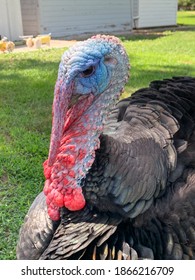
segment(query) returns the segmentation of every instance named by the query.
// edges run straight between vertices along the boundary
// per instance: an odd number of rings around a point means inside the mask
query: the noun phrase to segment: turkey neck
[[[93,163],[95,155],[95,150],[99,148],[100,142],[99,137],[103,129],[103,125],[105,121],[107,113],[111,104],[114,100],[108,95],[104,94],[97,97],[85,112],[69,126],[67,130],[65,130],[62,138],[59,151],[56,162],[54,165],[54,169],[59,163],[60,165],[61,172],[53,172],[55,173],[59,173],[59,181],[61,181],[60,175],[64,176],[68,171],[75,176],[68,175],[67,179],[71,182],[71,186],[79,187],[81,181],[85,176],[87,172]],[[67,156],[71,159],[68,165],[64,160]],[[72,115],[76,113],[77,109],[74,109]],[[55,177],[54,173],[51,178]]]
[[[122,87],[120,83],[113,86],[110,85],[108,89],[101,95],[93,97],[89,96],[89,101],[88,108],[79,116],[79,112],[82,106],[82,100],[74,107],[70,113],[69,119],[65,123],[64,132],[61,141],[59,151],[53,166],[48,167],[47,160],[44,164],[45,169],[44,171],[46,179],[44,190],[44,192],[47,197],[46,201],[48,206],[48,212],[50,217],[54,220],[59,220],[59,208],[64,206],[72,211],[81,210],[85,205],[85,199],[82,193],[81,181],[86,175],[93,163],[95,158],[95,150],[99,148],[100,144],[99,137],[103,129],[103,126],[109,111],[112,106],[116,101],[122,91]],[[78,119],[74,116],[78,114]]]

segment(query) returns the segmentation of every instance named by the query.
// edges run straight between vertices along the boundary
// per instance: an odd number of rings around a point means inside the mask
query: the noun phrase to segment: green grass
[[[177,24],[182,25],[186,25],[195,26],[195,11],[178,11],[177,16]]]
[[[53,49],[51,50],[39,50],[34,52],[22,53],[0,54],[0,164],[0,259],[15,259],[15,248],[20,226],[27,211],[35,196],[42,190],[44,182],[42,167],[42,163],[47,157],[50,137],[51,123],[51,110],[53,95],[53,90],[57,74],[59,61],[64,49]],[[148,85],[150,81],[180,75],[191,75],[195,76],[195,31],[179,32],[172,32],[168,31],[160,34],[140,35],[132,36],[128,39],[123,38],[124,44],[130,58],[131,64],[131,77],[126,87],[125,95],[131,93],[137,89]]]
[[[140,87],[144,87],[148,85],[151,80],[158,79],[162,79],[168,77],[180,75],[191,75],[195,76],[195,58],[194,54],[195,50],[195,30],[186,32],[182,31],[176,32],[167,31],[159,34],[137,35],[134,36],[133,41],[124,40],[124,44],[129,56],[131,65],[132,66],[131,73],[131,77],[126,87],[126,91],[131,93]]]
[[[64,50],[37,51],[26,53],[0,54],[0,121],[1,125],[0,132],[0,259],[10,259],[15,258],[15,246],[18,235],[18,231],[26,211],[34,198],[42,189],[44,181],[42,170],[42,162],[47,158],[51,120],[51,107],[53,95],[53,90],[57,73],[59,61]]]

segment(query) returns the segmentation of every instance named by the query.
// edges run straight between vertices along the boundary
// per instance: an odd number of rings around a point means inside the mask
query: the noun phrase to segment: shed
[[[19,36],[23,34],[23,26],[22,22],[21,9],[20,0],[0,0],[0,33],[1,37],[5,36],[10,40],[18,40]]]
[[[34,35],[51,33],[53,37],[63,37],[86,33],[99,33],[128,32],[135,28],[143,28],[176,25],[177,4],[177,0],[92,0],[19,0],[0,0],[0,35],[5,36],[12,40],[17,40],[20,35]]]
[[[133,27],[136,28],[160,27],[163,26],[173,26],[177,24],[177,13],[178,5],[177,0],[133,0]]]
[[[97,32],[128,31],[132,29],[131,6],[131,0],[124,0],[120,1],[116,0],[71,0],[73,1],[67,0],[21,0],[22,16],[24,31],[24,35],[33,35],[51,33],[53,37],[59,37],[68,35],[72,35],[84,33]]]

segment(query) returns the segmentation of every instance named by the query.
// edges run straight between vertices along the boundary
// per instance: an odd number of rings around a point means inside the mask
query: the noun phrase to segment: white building
[[[22,20],[21,9],[20,0],[0,0],[0,33],[1,37],[5,36],[10,40],[18,40],[19,36],[23,34],[23,25]]]
[[[120,31],[128,32],[134,28],[156,27],[163,26],[169,26],[176,25],[177,0],[92,0],[10,0],[0,0],[0,36],[6,35],[11,40],[17,40],[19,35],[34,35],[51,33],[53,37],[61,37],[69,35],[88,33],[110,33]]]
[[[143,28],[154,27],[169,26],[173,26],[177,24],[177,13],[178,5],[177,0],[133,0],[133,6],[134,28]]]

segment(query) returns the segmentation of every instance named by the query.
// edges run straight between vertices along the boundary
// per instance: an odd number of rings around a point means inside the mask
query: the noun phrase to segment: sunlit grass
[[[152,34],[144,35],[143,40],[139,34],[137,40],[135,40],[136,34],[134,40],[124,40],[124,45],[128,53],[130,59],[131,69],[131,76],[129,81],[126,87],[126,94],[134,91],[141,87],[147,86],[152,80],[157,79],[170,78],[168,77],[181,75],[186,76],[195,76],[195,31],[182,32],[184,31],[175,32],[167,31],[166,32],[155,34],[157,35]]]
[[[195,26],[195,11],[178,11],[177,16],[177,24],[184,25],[188,25]]]

